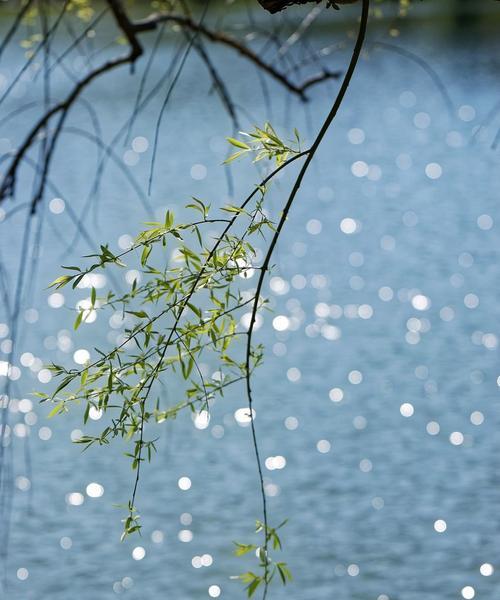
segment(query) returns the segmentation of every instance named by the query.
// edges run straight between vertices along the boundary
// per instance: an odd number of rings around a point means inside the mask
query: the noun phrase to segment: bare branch
[[[331,78],[339,78],[340,72],[325,72],[323,78],[312,81],[310,80],[302,84],[297,84],[273,66],[265,61],[255,52],[235,38],[223,32],[214,31],[203,25],[200,25],[190,18],[182,15],[155,13],[144,19],[136,22],[132,26],[137,33],[144,31],[154,30],[160,23],[167,22],[176,24],[183,28],[198,33],[213,43],[219,43],[228,46],[255,65],[261,70],[277,81],[289,91],[299,96],[304,101],[308,100],[305,92],[307,88],[321,81]]]
[[[117,23],[129,42],[130,50],[126,55],[109,60],[89,73],[75,85],[67,97],[47,111],[35,124],[17,151],[0,185],[0,202],[14,195],[17,171],[25,155],[38,135],[45,130],[55,115],[60,115],[55,131],[52,135],[50,150],[46,155],[42,178],[32,202],[32,212],[36,212],[36,206],[42,197],[50,163],[60,131],[68,113],[84,89],[95,79],[105,73],[125,64],[133,64],[142,53],[142,47],[138,41],[132,25],[122,8],[119,0],[107,0]]]

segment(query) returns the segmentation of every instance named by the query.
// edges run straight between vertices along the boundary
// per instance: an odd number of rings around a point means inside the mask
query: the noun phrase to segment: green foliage
[[[255,154],[254,163],[266,158],[269,160],[275,160],[277,166],[283,165],[291,156],[300,154],[300,140],[298,132],[295,128],[294,133],[295,138],[293,142],[287,143],[281,140],[270,123],[266,122],[263,128],[255,127],[252,133],[239,132],[247,141],[240,140],[233,138],[227,138],[227,141],[238,150],[228,158],[224,163],[227,164],[244,155],[250,153]]]
[[[64,267],[71,273],[58,278],[50,285],[59,288],[72,284],[73,289],[90,273],[108,268],[125,268],[125,256],[139,262],[143,285],[136,278],[126,294],[116,295],[112,292],[100,299],[92,287],[90,308],[78,311],[74,324],[76,330],[92,310],[118,310],[130,324],[125,330],[123,341],[107,352],[98,350],[98,359],[80,369],[68,369],[59,365],[51,365],[52,372],[61,378],[59,384],[49,399],[56,404],[50,416],[66,411],[72,403],[85,403],[84,422],[88,420],[91,406],[111,416],[109,422],[98,436],[85,435],[78,442],[86,446],[108,444],[114,438],[121,437],[132,443],[132,450],[125,455],[131,460],[132,469],[138,472],[143,461],[150,461],[156,450],[155,441],[147,438],[146,424],[175,418],[179,412],[187,408],[194,412],[209,411],[212,399],[248,375],[238,339],[245,333],[239,323],[242,311],[254,298],[242,289],[256,253],[250,238],[273,226],[262,210],[262,198],[258,198],[251,209],[237,210],[229,205],[223,209],[234,216],[230,219],[209,219],[209,207],[196,198],[189,208],[203,219],[176,225],[172,212],[167,211],[163,222],[148,223],[148,228],[139,234],[130,250],[115,255],[106,245],[101,245],[100,252],[89,256],[93,261],[85,270],[74,266]],[[165,405],[162,387],[170,383],[178,395],[179,380],[184,381],[183,399],[171,405]],[[125,536],[140,529],[133,500],[123,526]],[[203,375],[198,363],[202,357],[218,366],[220,377],[215,381]],[[208,224],[221,226],[223,230],[212,248],[207,247],[205,231]],[[262,361],[262,348],[257,346],[252,349],[252,372]],[[231,234],[229,230],[237,219],[246,222],[241,233]],[[169,249],[175,254],[173,260],[165,260]]]
[[[244,584],[248,598],[252,597],[261,586],[269,585],[277,575],[283,585],[292,580],[292,575],[286,563],[282,561],[274,561],[269,554],[269,548],[276,551],[281,550],[282,546],[278,531],[288,522],[285,520],[278,527],[274,528],[267,526],[262,521],[256,521],[256,533],[263,533],[265,542],[263,546],[259,547],[254,544],[245,544],[234,542],[236,548],[234,552],[235,556],[241,557],[255,550],[258,559],[259,575],[251,571],[247,571],[233,578],[238,579]]]
[[[225,205],[213,217],[210,205],[195,197],[186,207],[194,216],[185,223],[176,222],[172,212],[167,210],[163,221],[147,223],[128,250],[116,254],[104,243],[96,254],[88,255],[89,263],[86,267],[64,266],[66,272],[49,285],[57,289],[72,285],[73,290],[91,273],[106,270],[121,270],[132,265],[140,272],[125,293],[108,292],[100,298],[92,287],[90,299],[76,314],[73,328],[78,329],[94,311],[119,311],[126,324],[122,337],[111,350],[96,350],[98,356],[80,369],[69,369],[61,365],[51,365],[51,371],[60,379],[52,395],[37,394],[42,400],[54,402],[51,417],[67,412],[74,403],[84,405],[83,420],[87,424],[91,408],[102,412],[106,424],[98,435],[84,434],[77,442],[86,448],[110,444],[116,437],[130,443],[130,450],[125,453],[135,474],[133,491],[126,507],[122,538],[141,530],[141,525],[135,501],[142,463],[151,461],[156,451],[156,440],[151,431],[160,423],[174,419],[186,409],[198,415],[204,410],[209,415],[213,401],[231,386],[248,381],[263,359],[263,346],[253,344],[248,318],[267,304],[248,283],[248,278],[260,273],[254,239],[266,240],[266,233],[275,233],[275,227],[263,208],[268,181],[299,151],[281,142],[270,125],[266,124],[263,129],[255,128],[248,149],[259,160],[265,157],[275,161],[278,166],[240,205]],[[261,584],[266,587],[277,574],[284,584],[291,578],[285,563],[272,561],[268,556],[268,545],[279,551],[282,545],[276,531],[285,524],[273,529],[258,520],[256,530],[265,540],[258,550],[260,574],[246,573],[238,577],[246,586],[250,597]],[[200,366],[201,359],[217,369],[217,378],[207,377]],[[258,548],[253,545],[237,544],[236,554],[241,556]],[[237,140],[230,140],[231,144],[247,152]],[[176,400],[167,403],[166,388]]]

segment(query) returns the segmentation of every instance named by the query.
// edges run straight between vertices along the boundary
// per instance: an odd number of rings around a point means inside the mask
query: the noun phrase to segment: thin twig
[[[0,45],[0,58],[3,53],[9,42],[16,32],[24,17],[27,12],[30,8],[34,0],[29,0],[25,4],[17,14],[15,19],[12,25],[5,36]]]

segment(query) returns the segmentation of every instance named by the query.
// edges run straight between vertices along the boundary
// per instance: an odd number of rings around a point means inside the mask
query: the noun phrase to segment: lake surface
[[[275,270],[266,287],[276,314],[266,313],[257,337],[267,347],[266,360],[255,379],[256,423],[263,458],[284,456],[287,466],[265,472],[271,523],[290,519],[283,531],[284,555],[295,577],[292,587],[273,586],[269,598],[307,600],[450,600],[465,597],[494,600],[500,589],[500,390],[499,386],[500,252],[500,150],[490,147],[500,127],[500,113],[478,129],[500,98],[500,38],[496,29],[425,23],[404,24],[400,38],[389,38],[382,27],[371,28],[368,47],[344,104],[303,185],[275,255]],[[255,519],[260,517],[260,501],[249,428],[238,425],[233,413],[246,405],[243,390],[236,389],[215,403],[208,429],[197,430],[188,414],[165,426],[155,461],[144,468],[138,500],[144,535],[120,542],[122,510],[113,506],[127,502],[134,479],[120,444],[84,452],[70,440],[81,427],[82,410],[76,407],[67,415],[47,421],[48,408],[29,396],[34,389],[50,390],[40,366],[53,360],[72,365],[75,350],[109,346],[113,327],[106,314],[74,333],[72,325],[76,301],[89,297],[89,290],[65,291],[65,306],[55,309],[46,285],[60,274],[59,264],[77,264],[103,240],[116,249],[149,218],[139,197],[113,162],[103,176],[99,197],[86,204],[99,158],[94,144],[77,131],[94,132],[88,109],[81,105],[73,111],[54,160],[51,181],[58,187],[47,192],[35,237],[41,249],[35,266],[27,270],[21,334],[15,357],[9,355],[6,302],[0,311],[0,360],[18,365],[20,377],[11,383],[11,398],[33,400],[10,403],[10,434],[6,454],[14,489],[4,596],[10,600],[107,600],[121,595],[132,600],[209,598],[209,586],[220,586],[222,598],[245,598],[240,585],[228,577],[253,565],[232,555],[232,540],[248,542]],[[223,162],[232,125],[211,89],[204,65],[192,55],[163,118],[151,198],[152,211],[160,215],[170,206],[180,215],[192,194],[220,207],[230,198],[240,199],[259,178],[256,168],[244,161],[233,166],[234,192],[229,195]],[[310,102],[304,105],[268,80],[269,105],[253,68],[219,47],[211,52],[238,105],[247,107],[240,124],[245,130],[268,119],[284,134],[297,127],[305,139],[312,139],[333,99],[337,82],[313,89]],[[107,143],[130,116],[139,80],[123,68],[96,82],[84,96],[98,115]],[[138,117],[126,146],[121,139],[114,148],[142,189],[146,189],[155,127],[166,87]],[[0,253],[11,303],[14,295],[25,214],[9,212],[30,199],[32,174],[27,166],[18,185],[18,198],[3,205]],[[0,143],[3,154],[20,141],[39,107],[3,122]],[[2,108],[2,116],[40,96],[40,82],[31,71]],[[452,111],[429,73],[412,58],[373,43],[377,40],[396,45],[426,60],[437,73],[453,104]],[[167,37],[151,69],[151,84],[161,77],[177,43]],[[293,169],[278,182],[269,199],[269,210],[277,212],[293,179]],[[11,50],[0,65],[5,86],[23,63],[18,51]],[[329,67],[343,69],[349,58],[349,45],[324,58]],[[69,84],[59,69],[50,85],[53,98],[61,98]],[[81,215],[95,247],[78,235],[70,213]],[[324,27],[310,42],[317,48],[333,43]],[[274,331],[272,321],[277,314],[288,317],[288,331]],[[146,152],[134,152],[130,143],[141,136],[150,142]],[[72,54],[67,64],[75,75],[81,74],[83,60]],[[94,499],[85,492],[91,482],[102,486],[104,494]],[[179,477],[190,477],[190,490],[179,490]],[[333,42],[346,41],[345,34],[335,31]],[[104,419],[89,426],[96,432]]]

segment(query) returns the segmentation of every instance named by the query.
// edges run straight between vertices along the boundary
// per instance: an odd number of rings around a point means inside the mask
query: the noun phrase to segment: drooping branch
[[[16,177],[19,166],[25,155],[33,143],[37,136],[49,123],[52,117],[60,113],[65,114],[68,112],[84,89],[95,79],[104,73],[125,64],[132,62],[131,53],[124,56],[108,61],[90,73],[76,84],[70,93],[65,99],[54,106],[41,117],[33,127],[21,145],[16,152],[9,168],[0,185],[0,202],[13,195],[15,190]]]
[[[267,532],[268,525],[267,503],[265,494],[263,473],[259,450],[253,413],[253,398],[251,386],[251,369],[252,341],[258,310],[260,306],[260,296],[265,277],[270,266],[273,253],[287,219],[288,215],[310,165],[322,141],[336,116],[345,96],[358,62],[364,42],[368,20],[370,0],[362,0],[362,7],[360,24],[357,39],[352,54],[350,62],[339,91],[331,108],[307,154],[284,207],[278,224],[264,258],[259,275],[255,293],[247,335],[246,354],[246,385],[249,413],[254,451],[257,464],[261,492],[264,527]],[[266,536],[264,547],[264,554],[266,558],[264,580],[264,590],[262,599],[266,600],[269,581],[267,557],[268,541]]]
[[[50,123],[55,116],[60,116],[55,129],[50,135],[43,158],[42,176],[31,202],[31,212],[34,213],[43,196],[45,184],[60,132],[69,112],[83,91],[96,79],[102,75],[123,65],[129,64],[133,67],[136,61],[144,52],[138,34],[156,29],[159,25],[167,22],[178,25],[184,30],[203,37],[213,43],[222,44],[232,49],[252,63],[263,72],[303,100],[307,100],[306,91],[313,86],[326,80],[339,77],[339,72],[325,70],[299,84],[294,83],[291,78],[260,57],[256,52],[235,38],[225,33],[211,30],[201,22],[197,22],[188,16],[159,13],[155,13],[144,19],[135,22],[130,19],[120,0],[107,0],[108,6],[118,27],[128,42],[129,50],[125,55],[109,60],[89,73],[75,84],[65,99],[57,103],[44,113],[34,125],[16,151],[6,172],[0,183],[0,202],[14,195],[18,170],[25,156],[39,135],[48,130]],[[62,10],[58,20],[62,17],[66,9]]]
[[[125,64],[133,64],[142,53],[142,48],[125,13],[122,9],[119,0],[107,0],[117,24],[123,32],[130,44],[130,49],[125,55],[109,60],[89,73],[76,83],[66,98],[49,109],[34,125],[16,152],[6,173],[0,185],[0,202],[14,195],[17,173],[25,155],[33,144],[39,133],[46,129],[54,116],[60,115],[60,119],[52,136],[50,144],[50,151],[46,153],[44,161],[43,174],[37,191],[32,200],[31,212],[35,213],[37,204],[42,198],[51,158],[53,154],[59,133],[69,111],[85,88],[99,76]]]
[[[307,100],[306,90],[317,83],[328,79],[340,77],[340,72],[323,71],[323,73],[300,84],[296,84],[285,74],[263,59],[249,47],[224,32],[214,31],[203,25],[197,23],[189,17],[181,15],[155,13],[144,19],[134,23],[133,27],[137,33],[144,31],[154,30],[160,23],[169,22],[191,31],[196,32],[211,42],[224,45],[232,49],[251,62],[266,74],[303,100]]]

